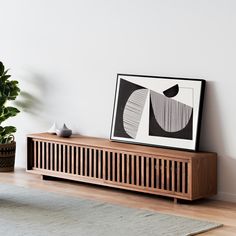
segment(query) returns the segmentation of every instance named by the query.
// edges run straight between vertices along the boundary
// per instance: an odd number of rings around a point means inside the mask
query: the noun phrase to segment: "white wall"
[[[9,67],[14,78],[20,81],[23,93],[20,99],[24,106],[24,111],[10,122],[18,126],[16,166],[26,166],[26,133],[46,131],[54,120],[61,124],[65,122],[76,132],[86,135],[105,137],[109,137],[116,76],[117,72],[126,73],[201,78],[208,80],[203,120],[203,128],[201,138],[201,149],[215,151],[219,154],[219,193],[218,198],[228,200],[236,201],[236,125],[235,86],[236,71],[235,67],[236,55],[236,1],[232,0],[180,0],[176,1],[160,0],[19,0],[0,0],[0,59]]]

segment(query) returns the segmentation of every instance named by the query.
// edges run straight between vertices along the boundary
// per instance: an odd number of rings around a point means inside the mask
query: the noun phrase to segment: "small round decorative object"
[[[56,129],[56,134],[61,137],[70,137],[72,134],[72,130],[67,128],[68,127],[64,124],[62,128],[60,129]]]

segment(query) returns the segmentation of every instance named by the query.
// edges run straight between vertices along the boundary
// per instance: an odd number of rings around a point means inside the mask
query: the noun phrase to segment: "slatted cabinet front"
[[[155,155],[149,155],[136,152],[129,152],[120,150],[116,150],[104,148],[95,148],[91,146],[79,145],[35,139],[32,139],[30,143],[33,157],[32,169],[40,171],[45,174],[50,173],[62,173],[70,179],[76,178],[78,180],[112,186],[141,191],[170,196],[178,196],[187,200],[190,196],[191,179],[190,173],[191,169],[191,161],[187,159],[177,159]]]

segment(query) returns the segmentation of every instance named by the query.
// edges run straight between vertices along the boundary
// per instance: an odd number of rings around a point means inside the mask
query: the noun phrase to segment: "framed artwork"
[[[205,85],[205,80],[197,79],[177,78],[154,76],[150,76],[123,74],[118,74],[116,88],[110,139],[116,141],[156,146],[181,149],[196,151],[198,149],[200,125]]]

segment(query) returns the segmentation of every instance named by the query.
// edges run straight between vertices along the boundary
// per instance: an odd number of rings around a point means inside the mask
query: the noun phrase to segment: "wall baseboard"
[[[218,192],[218,194],[214,197],[211,199],[224,201],[231,202],[235,202],[236,204],[236,194],[229,193],[225,192]]]

